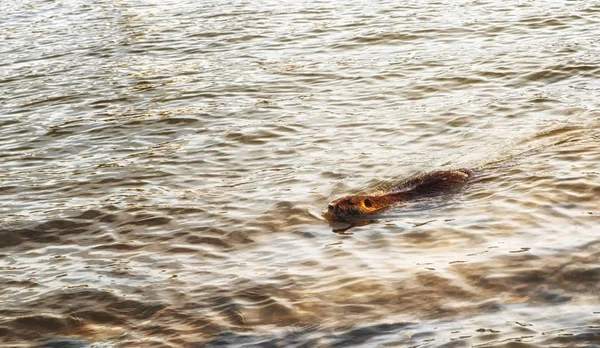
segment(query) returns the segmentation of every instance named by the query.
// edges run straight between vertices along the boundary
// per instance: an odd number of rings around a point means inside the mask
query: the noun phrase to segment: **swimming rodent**
[[[473,175],[472,170],[462,169],[452,170],[436,171],[421,175],[397,185],[388,191],[380,194],[366,195],[356,195],[343,197],[329,203],[327,211],[324,215],[326,219],[332,222],[343,221],[350,221],[365,216],[374,215],[386,209],[399,202],[410,201],[419,199],[453,192],[461,188]]]

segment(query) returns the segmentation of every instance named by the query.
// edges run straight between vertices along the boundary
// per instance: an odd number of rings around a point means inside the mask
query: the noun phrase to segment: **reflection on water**
[[[600,45],[596,31],[600,6],[591,0],[572,3],[472,1],[354,3],[202,2],[168,2],[124,0],[62,3],[30,0],[1,3],[0,139],[0,342],[5,346],[83,347],[248,346],[572,347],[600,345],[598,202],[599,187]],[[412,175],[448,168],[475,168],[483,174],[461,193],[416,206],[395,208],[374,222],[338,235],[321,216],[328,202],[343,195],[383,190]]]

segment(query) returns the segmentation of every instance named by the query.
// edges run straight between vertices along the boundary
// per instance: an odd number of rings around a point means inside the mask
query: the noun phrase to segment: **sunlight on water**
[[[600,5],[592,0],[556,4],[540,1],[341,2],[205,1],[28,1],[0,3],[0,104],[1,110],[0,175],[0,341],[2,346],[83,347],[274,347],[567,347],[600,345],[600,242],[596,233],[599,217],[600,40],[597,32]],[[436,170],[470,168],[479,174],[459,192],[430,201],[394,207],[372,223],[337,232],[321,215],[331,200],[350,194],[387,191],[406,178]]]

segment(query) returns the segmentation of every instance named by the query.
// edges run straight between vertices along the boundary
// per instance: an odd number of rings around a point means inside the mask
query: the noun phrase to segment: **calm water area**
[[[399,1],[149,0],[2,0],[0,12],[0,346],[60,348],[181,347],[600,347],[600,1],[482,0]],[[409,177],[433,170],[471,168],[480,174],[459,193],[416,206],[397,206],[376,222],[339,233],[321,215],[330,200],[349,194],[384,190]]]

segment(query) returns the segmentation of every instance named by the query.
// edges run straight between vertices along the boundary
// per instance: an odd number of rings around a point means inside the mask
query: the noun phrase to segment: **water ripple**
[[[548,347],[594,346],[600,343],[597,293],[600,277],[597,233],[600,119],[598,4],[588,0],[570,3],[477,1],[324,3],[316,1],[290,3],[213,1],[142,2],[131,0],[62,3],[31,0],[0,3],[0,106],[4,116],[0,122],[0,288],[0,344],[6,346],[266,346]],[[375,222],[336,234],[320,215],[330,200],[351,193],[385,191],[407,177],[441,168],[474,168],[479,174],[460,194],[392,209]]]

